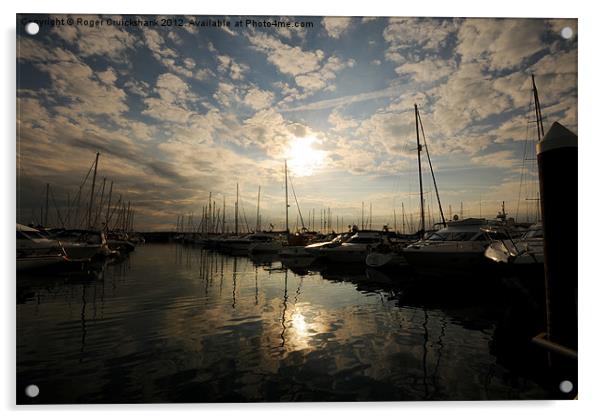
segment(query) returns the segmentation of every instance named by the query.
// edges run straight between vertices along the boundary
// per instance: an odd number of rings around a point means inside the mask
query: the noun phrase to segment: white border
[[[602,275],[595,263],[599,257],[598,218],[601,210],[598,177],[601,136],[595,133],[594,124],[600,120],[600,45],[600,17],[590,2],[565,1],[527,2],[523,0],[504,0],[499,2],[467,1],[435,1],[397,2],[376,0],[334,3],[323,0],[302,0],[294,3],[277,0],[265,1],[193,2],[147,0],[143,1],[105,0],[97,4],[71,0],[50,3],[43,0],[30,0],[16,4],[2,4],[2,38],[4,64],[0,67],[3,97],[1,116],[4,129],[1,158],[2,192],[5,204],[1,206],[0,227],[2,267],[2,321],[3,339],[0,345],[2,378],[0,382],[0,409],[10,416],[59,418],[78,417],[85,413],[87,419],[104,418],[110,412],[142,412],[150,418],[159,418],[172,412],[190,417],[221,415],[229,417],[263,418],[267,413],[296,419],[319,414],[348,418],[363,417],[375,410],[376,414],[430,417],[500,418],[522,414],[560,418],[595,416],[600,387],[600,330],[598,309]],[[287,404],[96,406],[14,407],[15,359],[15,295],[14,272],[15,174],[15,16],[16,12],[65,13],[203,14],[240,14],[394,16],[558,17],[579,18],[579,133],[581,137],[579,169],[580,181],[579,215],[580,297],[580,393],[578,402],[462,402]]]

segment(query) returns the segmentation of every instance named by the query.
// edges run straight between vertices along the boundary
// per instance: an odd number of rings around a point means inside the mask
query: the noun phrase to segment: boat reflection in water
[[[101,266],[99,271],[74,277],[18,277],[17,378],[19,403],[306,401],[519,399],[544,399],[560,396],[542,384],[542,353],[528,353],[528,341],[538,329],[538,303],[491,279],[474,282],[428,280],[418,277],[397,277],[374,270],[321,267],[301,259],[271,260],[220,254],[208,250],[176,244],[146,244],[120,262]],[[22,390],[32,382],[40,387],[40,396],[26,400]]]

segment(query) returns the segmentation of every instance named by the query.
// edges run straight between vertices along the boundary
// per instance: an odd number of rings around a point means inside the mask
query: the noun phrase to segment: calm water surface
[[[531,399],[551,398],[536,374],[541,357],[534,358],[528,339],[539,330],[532,320],[542,308],[521,288],[487,276],[476,281],[414,278],[411,274],[388,275],[360,267],[335,268],[306,267],[306,260],[293,261],[288,268],[278,261],[226,256],[199,248],[170,244],[147,244],[139,247],[126,259],[89,275],[75,273],[49,276],[18,276],[17,304],[17,391],[19,403],[215,402],[260,401]],[[23,390],[29,383],[39,385],[40,393],[36,399],[25,398]]]

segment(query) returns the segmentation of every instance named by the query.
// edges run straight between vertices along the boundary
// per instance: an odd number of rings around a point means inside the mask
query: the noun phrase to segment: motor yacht
[[[379,231],[358,231],[347,240],[341,243],[322,246],[317,251],[318,257],[328,261],[340,263],[365,263],[365,260],[371,248],[376,246],[382,242],[383,238],[383,232]]]
[[[428,273],[468,272],[484,265],[485,261],[484,252],[489,244],[489,240],[481,228],[500,223],[496,221],[489,221],[485,219],[470,218],[461,220],[448,222],[447,226],[436,231],[429,233],[422,239],[404,248],[402,254],[411,266],[418,271]]]

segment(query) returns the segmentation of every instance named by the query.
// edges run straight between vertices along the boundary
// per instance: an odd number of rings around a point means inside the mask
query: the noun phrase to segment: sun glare
[[[315,140],[313,137],[306,137],[302,138],[295,138],[291,143],[287,154],[289,168],[294,175],[299,176],[308,176],[313,174],[315,170],[319,169],[323,163],[326,153],[313,147]]]

